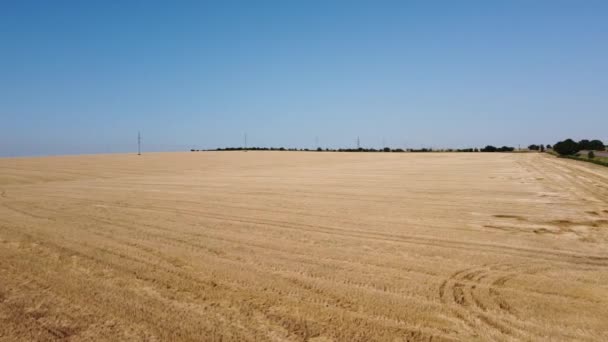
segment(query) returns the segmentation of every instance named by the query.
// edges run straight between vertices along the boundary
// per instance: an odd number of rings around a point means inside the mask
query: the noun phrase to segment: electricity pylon
[[[138,143],[138,155],[141,155],[141,135],[139,131],[138,130],[138,135],[137,139]]]

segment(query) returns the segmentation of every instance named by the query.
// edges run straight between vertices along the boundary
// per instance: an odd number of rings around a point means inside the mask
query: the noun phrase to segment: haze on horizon
[[[353,147],[358,135],[363,146],[379,148],[384,140],[390,147],[478,147],[486,144],[520,146],[551,143],[568,137],[608,139],[608,63],[608,1],[462,2],[437,1],[283,2],[279,1],[183,2],[152,2],[4,1],[0,6],[0,156],[124,152],[136,150],[137,131],[142,131],[145,151],[168,151],[243,145],[243,134],[247,132],[249,146],[315,147],[315,136],[322,147]]]

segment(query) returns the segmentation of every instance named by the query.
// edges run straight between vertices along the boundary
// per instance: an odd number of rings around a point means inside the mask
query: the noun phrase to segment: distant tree
[[[537,151],[541,148],[537,145],[534,144],[530,145],[528,147],[529,150],[533,150]]]
[[[588,159],[593,159],[595,158],[595,154],[593,150],[590,150],[587,155]]]
[[[597,139],[595,140],[591,140],[588,145],[588,149],[591,150],[599,151],[603,151],[607,148],[606,147],[602,141]]]
[[[547,144],[546,147],[546,149],[552,149],[552,146],[549,144]]]
[[[540,147],[540,152],[545,152],[545,146],[541,144]]]
[[[574,141],[571,139],[567,139],[563,141],[557,142],[553,147],[553,148],[558,154],[563,155],[571,155],[575,154],[580,151],[579,144]]]
[[[579,150],[590,150],[601,151],[605,150],[605,146],[603,142],[600,140],[594,139],[596,140],[590,140],[592,141],[585,139],[579,141],[578,146],[579,144]]]
[[[497,150],[497,148],[491,145],[487,145],[487,146],[481,149],[481,152],[496,152]]]
[[[497,149],[499,150],[497,151],[502,152],[511,152],[515,150],[515,148],[513,147],[503,146]]]
[[[323,150],[321,149],[323,148],[319,147],[315,150],[318,151],[319,151],[319,152]]]
[[[475,147],[474,152],[479,152],[479,150],[480,149],[476,148]]]
[[[388,147],[384,147],[383,150],[383,152],[389,152],[392,150]]]
[[[579,140],[578,145],[579,151],[582,150],[590,150],[590,141],[586,139],[584,139],[580,141]]]

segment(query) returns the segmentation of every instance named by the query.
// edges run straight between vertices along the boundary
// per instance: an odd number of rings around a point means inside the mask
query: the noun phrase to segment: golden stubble
[[[599,341],[608,339],[608,168],[534,153],[425,153],[204,152],[0,159],[0,340],[107,340],[186,341],[217,340],[329,341],[554,340]]]

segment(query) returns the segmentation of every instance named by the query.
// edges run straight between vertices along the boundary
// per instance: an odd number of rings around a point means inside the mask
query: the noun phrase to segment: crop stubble
[[[391,340],[432,341],[451,340],[608,340],[608,168],[539,154],[433,153],[422,154],[380,153],[208,152],[0,159],[0,340],[309,340],[314,341]]]

